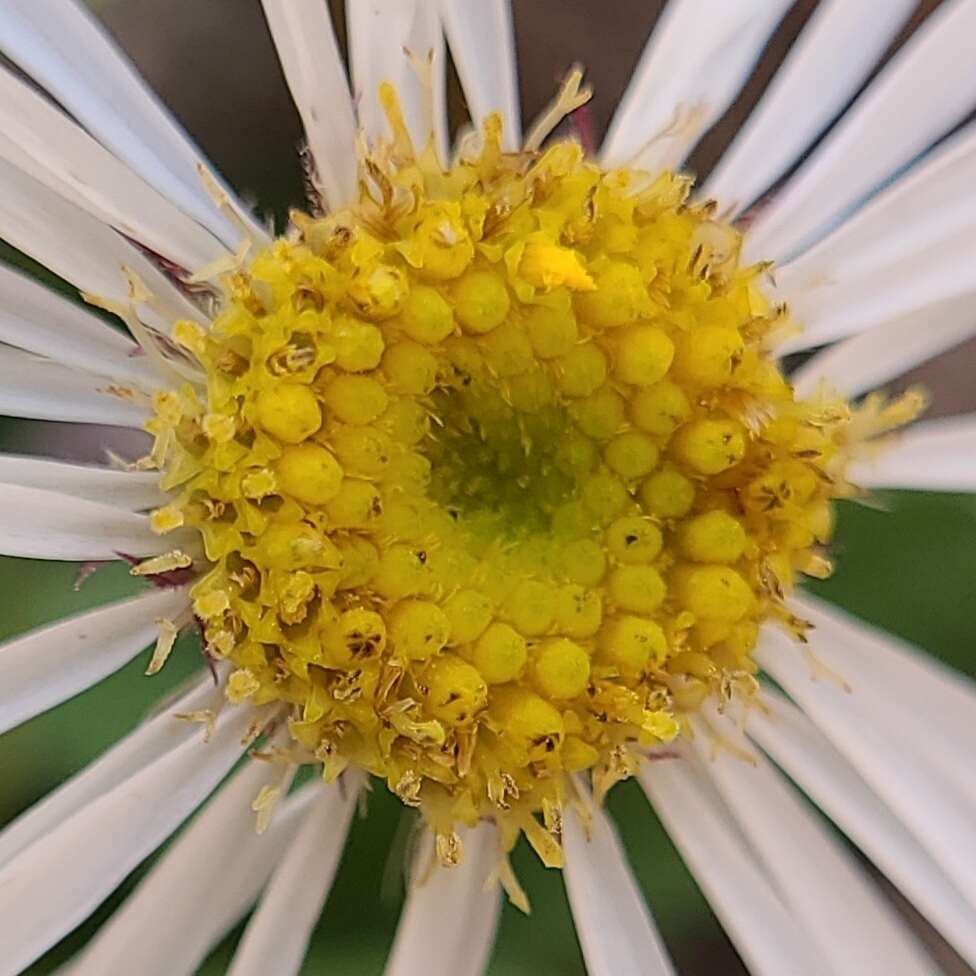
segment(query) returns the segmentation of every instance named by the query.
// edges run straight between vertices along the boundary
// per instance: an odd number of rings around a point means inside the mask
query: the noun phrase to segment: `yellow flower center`
[[[210,654],[234,665],[226,694],[233,701],[284,705],[295,746],[331,780],[350,763],[382,778],[405,803],[421,808],[446,862],[459,856],[454,825],[493,818],[510,846],[523,831],[547,864],[559,863],[559,811],[572,790],[569,774],[590,768],[599,792],[629,773],[642,749],[670,739],[706,696],[752,686],[757,625],[771,616],[789,617],[781,603],[797,571],[821,574],[847,414],[842,404],[797,402],[766,347],[786,318],[760,291],[764,267],[738,267],[739,235],[688,200],[689,181],[669,173],[604,172],[570,142],[522,154],[502,154],[498,119],[488,120],[481,144],[446,173],[398,141],[366,161],[360,201],[325,220],[294,214],[294,230],[227,279],[224,306],[210,330],[179,322],[173,335],[206,372],[205,396],[191,385],[157,397],[155,457],[173,502],[155,516],[158,530],[189,526],[200,532],[208,563],[192,594]]]

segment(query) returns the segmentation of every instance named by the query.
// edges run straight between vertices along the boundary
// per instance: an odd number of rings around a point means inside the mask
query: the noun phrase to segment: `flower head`
[[[247,749],[250,756],[75,962],[73,973],[186,973],[263,890],[231,971],[294,973],[331,883],[351,815],[373,776],[424,819],[414,883],[387,971],[476,974],[487,958],[502,888],[520,909],[530,905],[507,856],[523,835],[546,866],[562,866],[588,969],[596,976],[672,971],[601,803],[615,782],[635,775],[750,966],[762,973],[928,972],[924,955],[878,894],[765,759],[779,764],[925,912],[960,952],[975,961],[972,780],[961,748],[973,714],[971,688],[796,591],[803,578],[829,575],[834,501],[882,484],[973,488],[971,420],[885,438],[917,419],[924,397],[858,396],[961,332],[956,277],[928,263],[929,244],[958,244],[950,189],[971,176],[974,136],[966,130],[834,232],[827,226],[961,115],[957,92],[929,100],[917,134],[889,122],[913,78],[957,64],[976,21],[976,2],[958,0],[921,32],[747,231],[740,210],[777,179],[862,80],[856,63],[830,88],[835,39],[859,27],[878,54],[901,21],[900,1],[867,17],[850,5],[827,5],[707,187],[725,191],[717,204],[679,170],[687,150],[724,109],[784,6],[746,3],[720,12],[673,2],[598,157],[554,130],[589,98],[576,68],[524,139],[519,139],[506,4],[349,4],[355,111],[325,5],[306,0],[263,2],[309,141],[310,205],[268,236],[170,125],[81,9],[66,1],[54,26],[25,5],[0,15],[0,48],[26,66],[93,136],[6,72],[11,138],[0,145],[0,231],[129,328],[133,342],[13,272],[0,270],[1,330],[10,383],[0,396],[14,413],[145,428],[152,436],[145,457],[99,469],[0,457],[0,542],[11,555],[98,561],[123,557],[151,588],[132,598],[29,634],[0,648],[0,720],[6,728],[63,700],[131,659],[156,634],[146,674],[164,672],[181,631],[199,630],[207,673],[102,759],[0,836],[0,972],[20,972],[83,918],[210,793]],[[448,158],[441,101],[444,33],[450,42],[475,123]],[[790,129],[782,113],[816,78],[825,102]],[[781,356],[862,331],[787,374]],[[905,331],[921,304],[935,321],[926,334]],[[35,130],[52,137],[28,174]],[[768,142],[770,119],[779,120],[787,157]],[[898,214],[918,232],[887,239]],[[74,329],[68,342],[49,325],[58,315]],[[76,61],[79,37],[99,56]]]

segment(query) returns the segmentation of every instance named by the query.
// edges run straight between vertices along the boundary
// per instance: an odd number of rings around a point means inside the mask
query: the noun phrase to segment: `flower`
[[[145,428],[153,437],[145,458],[101,470],[30,458],[0,458],[0,543],[9,555],[98,562],[123,557],[151,586],[138,596],[31,633],[0,648],[0,720],[6,729],[99,681],[157,639],[146,671],[163,670],[182,629],[200,628],[208,672],[99,760],[0,834],[0,972],[18,973],[84,918],[206,799],[246,750],[250,754],[72,965],[72,973],[187,972],[260,895],[230,972],[296,972],[370,773],[427,823],[388,972],[479,973],[490,950],[500,893],[529,908],[506,854],[523,834],[545,864],[562,867],[588,969],[595,974],[670,973],[670,964],[601,802],[615,781],[635,775],[748,965],[756,972],[929,972],[926,956],[871,883],[774,768],[778,764],[917,906],[964,958],[973,961],[972,780],[961,748],[974,698],[967,682],[795,589],[797,574],[826,575],[832,501],[877,486],[972,488],[973,420],[913,422],[923,405],[918,394],[846,403],[968,334],[965,192],[976,140],[965,128],[884,189],[876,189],[964,116],[975,95],[959,78],[976,4],[958,0],[934,15],[866,89],[780,192],[733,225],[843,106],[904,20],[909,4],[892,2],[881,12],[825,3],[704,189],[674,171],[735,94],[786,4],[668,5],[597,159],[552,132],[588,99],[576,69],[525,138],[520,140],[508,6],[502,2],[350,6],[354,105],[324,3],[264,0],[265,12],[307,134],[311,207],[273,241],[191,147],[82,8],[64,2],[55,21],[27,4],[0,14],[0,47],[76,117],[82,128],[10,73],[3,73],[5,133],[0,168],[0,233],[126,325],[135,342],[11,269],[2,270],[3,410],[14,415]],[[449,158],[442,110],[445,33],[474,121]],[[863,49],[841,67],[834,63],[838,39],[857,31]],[[825,345],[787,379],[776,357]],[[294,788],[299,766],[322,772]]]

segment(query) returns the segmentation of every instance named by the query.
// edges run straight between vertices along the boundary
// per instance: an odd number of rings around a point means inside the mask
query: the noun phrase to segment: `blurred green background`
[[[231,180],[264,210],[281,216],[288,205],[302,202],[294,150],[301,135],[263,26],[258,0],[97,0],[100,15],[181,120]],[[871,506],[841,505],[835,549],[838,572],[814,591],[857,614],[927,648],[933,654],[969,673],[976,671],[972,642],[973,541],[976,537],[976,500],[967,496],[889,493],[873,498]],[[153,702],[200,664],[195,640],[183,639],[163,673],[151,679],[143,677],[146,654],[92,690],[0,738],[0,823],[6,822],[99,753],[138,722]],[[403,899],[404,813],[381,786],[370,795],[367,816],[355,822],[340,871],[302,973],[356,976],[381,973]],[[619,0],[593,5],[584,0],[516,1],[516,24],[523,46],[523,103],[528,116],[545,102],[566,65],[577,58],[586,64],[598,94],[593,109],[597,128],[605,124],[661,4]],[[624,783],[609,798],[636,873],[683,975],[745,972],[637,787]],[[514,865],[534,904],[531,918],[506,905],[490,973],[494,976],[575,976],[584,972],[559,873],[542,869],[532,854],[520,847]],[[135,590],[124,566],[103,567],[76,592],[74,565],[0,558],[0,639]],[[101,444],[80,440],[68,425],[27,425],[0,420],[0,449],[99,458]],[[976,408],[971,354],[942,359],[919,374],[935,395],[937,412]],[[87,923],[30,971],[52,973],[110,912],[138,877],[141,870]],[[749,106],[738,103],[692,161],[702,173]],[[774,42],[772,59],[779,58],[815,2],[800,3]],[[216,950],[201,973],[223,973],[239,930]],[[598,15],[600,30],[586,30]]]

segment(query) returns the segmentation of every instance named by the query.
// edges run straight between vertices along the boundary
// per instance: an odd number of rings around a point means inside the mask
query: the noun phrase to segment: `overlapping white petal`
[[[976,877],[970,867],[976,862],[976,808],[959,787],[914,746],[908,724],[896,735],[887,722],[872,722],[864,709],[852,702],[853,695],[831,679],[813,679],[810,666],[798,648],[785,636],[767,629],[756,651],[757,662],[787,691],[837,749],[851,762],[868,784],[909,829],[971,905],[976,906]],[[904,720],[911,718],[910,709]]]
[[[77,0],[6,0],[0,7],[0,50],[54,96],[90,132],[140,176],[233,249],[241,237],[238,228],[224,216],[204,188],[199,172],[202,167],[219,183],[218,176],[91,13]],[[229,201],[254,238],[261,239],[266,236],[247,211],[229,193]]]
[[[588,832],[572,805],[567,806],[563,824],[564,878],[576,929],[590,976],[673,976],[674,969],[651,915],[630,869],[615,830],[602,810],[591,804],[588,810]]]
[[[380,83],[389,82],[395,87],[409,132],[418,151],[425,146],[433,132],[440,159],[448,159],[448,137],[446,125],[445,46],[437,5],[423,0],[346,0],[346,16],[354,97],[359,123],[369,140],[389,136],[389,126],[377,96]]]
[[[654,171],[679,164],[704,133],[725,111],[750,73],[767,40],[789,3],[784,0],[742,0],[733,4],[716,4],[706,0],[682,0],[666,5],[661,21],[651,36],[629,86],[615,114],[601,151],[601,160],[609,166],[632,164]]]
[[[148,516],[123,511],[108,505],[47,490],[0,483],[0,553],[21,557],[77,561],[118,559],[119,554],[148,555],[164,552],[178,544],[174,536],[161,537],[151,532]]]
[[[812,243],[856,204],[965,117],[976,100],[976,76],[968,70],[972,55],[970,39],[976,27],[976,0],[951,0],[934,11],[839,122],[781,192],[758,215],[745,242],[745,260],[789,259]]]
[[[159,476],[157,472],[131,471],[100,466],[76,464],[30,456],[0,454],[0,483],[45,489],[55,485],[60,493],[99,502],[129,510],[143,510],[163,504],[166,497],[158,488]]]
[[[451,868],[442,867],[435,863],[432,838],[427,835],[415,861],[417,877],[408,894],[384,976],[411,976],[419,972],[450,973],[454,976],[480,976],[487,965],[500,908],[500,891],[496,882],[488,883],[500,855],[497,832],[493,825],[482,824],[461,834],[464,855],[460,864]]]
[[[893,909],[841,845],[821,825],[765,758],[751,753],[746,740],[731,721],[710,708],[707,718],[718,739],[712,744],[707,728],[699,724],[693,745],[711,782],[715,785],[789,910],[817,945],[835,976],[859,976],[876,968],[893,976],[929,976],[932,964]]]
[[[0,933],[0,975],[14,976],[89,915],[126,875],[162,842],[213,789],[240,755],[242,737],[251,718],[247,709],[228,709],[218,720],[214,736],[204,744],[202,727],[193,737],[139,771],[111,791],[93,800],[75,815],[15,857],[0,870],[0,915],[5,921]]]
[[[894,435],[889,444],[871,458],[853,463],[848,471],[851,480],[866,487],[904,488],[934,491],[976,491],[976,416],[968,414],[918,423],[903,433]]]
[[[521,145],[521,123],[513,28],[510,0],[435,0],[439,5],[452,56],[458,72],[472,120],[477,128],[491,112],[500,112],[503,124],[503,147],[512,152]]]
[[[169,589],[153,591],[72,617],[34,631],[0,645],[0,733],[54,706],[96,683],[125,664],[152,642],[156,635],[155,619],[171,617],[189,605],[185,591]]]
[[[0,265],[0,341],[37,354],[74,369],[136,385],[140,389],[152,390],[160,383],[159,377],[133,340],[92,313],[14,269]]]
[[[964,898],[902,823],[869,788],[854,768],[836,751],[802,712],[769,688],[763,692],[761,707],[750,710],[746,719],[747,732],[865,854],[887,875],[971,965],[976,965],[976,911]]]
[[[129,287],[122,269],[127,268],[138,277],[153,297],[153,304],[140,306],[140,313],[146,322],[168,332],[170,324],[179,318],[201,319],[201,312],[146,258],[113,229],[8,162],[0,160],[0,236],[84,292],[123,303],[129,300]]]
[[[93,376],[14,348],[0,345],[0,414],[8,416],[93,424],[141,429],[149,415],[148,407],[131,396],[132,390],[123,386],[116,387],[109,379]]]
[[[797,919],[791,914],[757,864],[756,857],[737,830],[728,811],[692,758],[686,755],[678,759],[663,759],[644,764],[639,774],[642,787],[726,931],[754,976],[820,976],[831,971],[825,958]]]
[[[262,787],[273,784],[280,771],[274,763],[250,761],[211,799],[70,967],[69,976],[96,976],[128,970],[141,976],[193,976],[208,951],[245,913],[309,813],[315,810],[319,787],[314,783],[282,802],[267,830],[260,835],[255,832],[255,815],[250,805]],[[265,972],[278,974],[279,970],[273,967]]]
[[[329,207],[340,207],[355,197],[357,175],[356,124],[347,81],[327,6],[324,0],[261,0],[286,80],[303,123],[314,165],[313,180]]]
[[[107,224],[178,265],[191,271],[210,263],[227,254],[227,250],[216,238],[143,180],[48,101],[7,70],[0,70],[0,155]]]
[[[760,100],[704,184],[701,194],[719,200],[723,214],[735,214],[769,188],[794,162],[843,107],[868,74],[916,4],[914,0],[889,0],[882,4],[851,3],[847,0],[824,0],[817,7]]]
[[[100,757],[17,818],[0,833],[0,866],[69,819],[77,812],[98,797],[110,793],[120,784],[191,738],[196,739],[200,726],[176,716],[217,708],[223,699],[223,693],[208,673],[194,680],[188,689],[168,704],[166,708],[143,723]]]
[[[798,396],[809,396],[822,383],[842,395],[853,398],[881,386],[915,366],[957,345],[976,333],[976,308],[972,294],[962,294],[922,309],[910,310],[833,345],[814,355],[790,377]]]
[[[317,788],[321,795],[311,807],[283,853],[257,908],[245,931],[228,972],[228,976],[260,976],[272,972],[277,976],[291,976],[298,973],[307,948],[308,941],[330,890],[362,784],[361,776],[354,773],[331,785]]]

